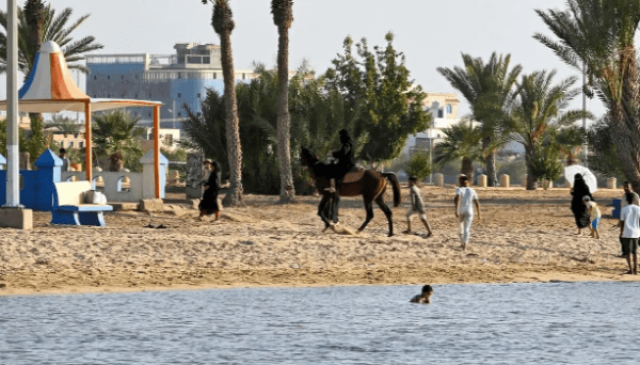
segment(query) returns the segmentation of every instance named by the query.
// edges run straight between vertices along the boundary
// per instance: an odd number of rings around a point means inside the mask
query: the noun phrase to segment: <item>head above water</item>
[[[433,292],[433,288],[429,285],[424,285],[422,288],[422,294],[432,294]]]
[[[465,175],[461,175],[459,178],[459,183],[461,187],[467,187],[469,184],[469,178]]]

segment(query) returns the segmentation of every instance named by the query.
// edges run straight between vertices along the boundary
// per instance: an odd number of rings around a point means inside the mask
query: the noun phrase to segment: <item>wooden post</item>
[[[93,165],[92,162],[92,129],[91,106],[90,101],[85,101],[85,147],[86,145],[85,162],[86,178],[91,184],[92,180]]]
[[[155,195],[156,199],[161,199],[160,188],[160,143],[159,139],[160,119],[160,106],[154,106],[153,120],[154,126],[153,136],[154,138],[154,167],[155,189]]]

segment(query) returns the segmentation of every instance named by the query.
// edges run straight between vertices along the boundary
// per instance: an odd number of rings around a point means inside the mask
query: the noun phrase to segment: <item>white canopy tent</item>
[[[161,102],[123,99],[92,99],[80,90],[71,76],[64,56],[60,48],[55,42],[50,41],[43,44],[35,59],[34,65],[28,78],[19,92],[18,111],[32,113],[55,113],[66,111],[85,112],[85,140],[86,150],[85,161],[86,177],[88,181],[92,181],[93,175],[91,113],[97,111],[103,111],[131,107],[153,107],[154,143],[155,189],[155,197],[160,199],[160,160],[159,121]],[[0,101],[0,110],[7,110],[7,100]]]

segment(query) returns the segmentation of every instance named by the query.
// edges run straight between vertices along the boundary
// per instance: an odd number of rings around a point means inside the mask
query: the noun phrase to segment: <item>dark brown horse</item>
[[[398,207],[401,203],[400,184],[397,176],[393,173],[383,173],[373,170],[366,170],[359,179],[352,181],[347,177],[343,183],[338,187],[338,192],[340,196],[357,196],[362,195],[366,211],[366,219],[358,230],[359,232],[363,231],[374,216],[372,203],[375,201],[384,213],[388,221],[389,227],[389,236],[393,236],[392,210],[385,204],[384,195],[389,181],[393,189],[394,201],[394,207]],[[333,212],[333,220],[336,221],[337,203],[339,197],[324,190],[330,186],[329,179],[325,177],[327,174],[328,169],[333,169],[334,167],[321,161],[311,150],[303,147],[301,157],[302,166],[308,168],[318,190],[323,196],[318,209],[318,214],[325,224],[325,229],[331,226],[331,212]]]

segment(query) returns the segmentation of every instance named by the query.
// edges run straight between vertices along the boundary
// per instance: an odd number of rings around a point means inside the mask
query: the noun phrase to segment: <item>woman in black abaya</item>
[[[209,161],[205,161],[205,166],[210,170],[209,176],[204,185],[205,190],[199,206],[200,214],[199,218],[201,218],[205,215],[215,214],[215,219],[219,220],[220,209],[218,203],[218,195],[221,188],[221,169],[220,164],[216,161],[211,162]]]
[[[571,205],[571,210],[574,215],[576,224],[578,228],[578,235],[581,234],[581,229],[590,226],[590,216],[587,207],[583,201],[583,196],[588,196],[593,201],[594,201],[589,188],[581,174],[576,174],[574,177],[573,187],[571,191],[572,196]]]

